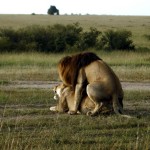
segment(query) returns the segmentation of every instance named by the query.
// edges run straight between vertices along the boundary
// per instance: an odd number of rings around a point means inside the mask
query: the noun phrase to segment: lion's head
[[[55,100],[59,100],[59,99],[62,95],[63,91],[66,87],[62,82],[61,84],[54,86],[53,90],[54,94],[54,98]]]
[[[58,102],[57,106],[50,107],[51,112],[52,111],[65,112],[69,111],[68,110],[68,106],[66,100],[66,94],[68,94],[67,90],[70,88],[68,87],[62,83],[58,85],[57,85],[53,88],[54,94],[54,99],[57,100],[58,100]],[[70,90],[69,91],[70,93]]]

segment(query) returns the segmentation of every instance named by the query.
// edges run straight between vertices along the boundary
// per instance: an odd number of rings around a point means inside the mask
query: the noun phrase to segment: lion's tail
[[[113,97],[113,106],[114,112],[118,115],[123,116],[121,117],[131,118],[135,118],[129,115],[125,115],[123,109],[123,107],[120,103],[117,96],[115,94]]]

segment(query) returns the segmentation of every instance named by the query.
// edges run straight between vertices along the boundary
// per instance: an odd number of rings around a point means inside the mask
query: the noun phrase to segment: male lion
[[[113,108],[116,114],[123,114],[123,102],[122,104],[123,96],[123,91],[120,82],[118,78],[110,67],[101,59],[95,54],[91,52],[87,52],[69,56],[67,56],[61,59],[58,64],[58,70],[59,76],[65,86],[71,86],[75,93],[75,100],[74,105],[69,112],[71,114],[75,114],[79,108],[79,106],[82,100],[82,93],[83,89],[90,92],[87,93],[88,97],[92,100],[95,106],[96,107],[92,110],[88,112],[88,115],[94,115],[103,107],[105,100],[111,100],[113,104]]]
[[[74,107],[75,93],[71,87],[68,87],[63,84],[59,84],[61,85],[55,86],[53,90],[55,95],[54,94],[54,99],[57,100],[58,100],[58,102],[57,106],[50,107],[51,112],[52,111],[61,112],[68,112],[68,111],[73,109]],[[82,100],[79,106],[78,112],[82,114],[87,114],[87,113],[95,108],[95,104],[94,103],[87,95],[84,91],[82,92],[84,92]],[[107,113],[111,113],[113,110],[111,101],[107,101],[104,103],[107,103],[106,107],[102,107],[100,111],[97,113],[103,113],[103,114]],[[86,91],[87,93],[90,91]]]

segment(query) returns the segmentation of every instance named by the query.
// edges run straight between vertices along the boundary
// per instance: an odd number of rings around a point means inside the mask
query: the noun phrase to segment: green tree
[[[56,7],[51,5],[50,8],[49,8],[47,13],[50,15],[54,15],[56,13],[58,15],[59,15],[59,11]]]

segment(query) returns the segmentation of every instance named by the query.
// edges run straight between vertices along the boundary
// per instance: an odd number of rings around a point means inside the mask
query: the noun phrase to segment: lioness
[[[53,90],[55,95],[54,94],[54,99],[58,100],[58,105],[56,106],[50,107],[51,112],[52,111],[63,112],[67,112],[73,108],[74,108],[75,94],[72,88],[70,87],[65,86],[64,84],[59,84],[61,85],[55,86]],[[93,110],[95,107],[95,105],[93,101],[88,97],[86,93],[84,93],[84,97],[83,97],[79,107],[78,113],[87,114],[88,116],[88,112]],[[111,101],[105,101],[106,105],[101,108],[98,113],[109,113],[113,112],[112,104]],[[87,93],[89,92],[88,90]]]
[[[58,64],[58,70],[59,76],[63,83],[64,84],[69,87],[72,87],[73,91],[75,92],[74,97],[74,106],[70,109],[69,113],[71,114],[75,114],[79,108],[80,104],[82,100],[82,93],[83,89],[89,92],[87,92],[88,97],[92,100],[95,106],[95,108],[87,113],[90,115],[94,115],[103,107],[105,100],[112,100],[113,106],[115,113],[119,114],[123,114],[123,102],[122,104],[123,96],[123,92],[122,87],[118,78],[110,67],[100,58],[95,54],[91,52],[86,52],[84,53],[80,53],[75,55],[63,57]]]

